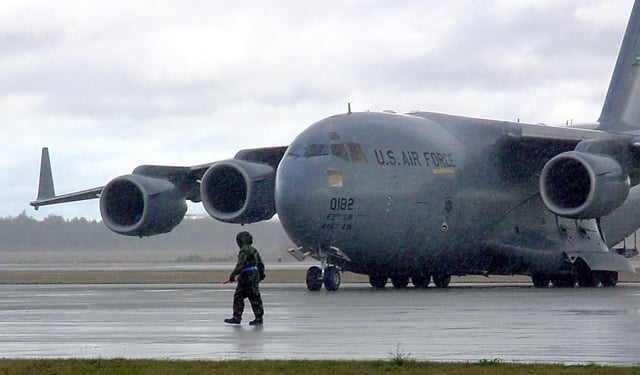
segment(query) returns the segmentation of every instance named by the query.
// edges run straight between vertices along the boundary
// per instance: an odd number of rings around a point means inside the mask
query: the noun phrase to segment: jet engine
[[[103,221],[108,228],[119,234],[134,236],[149,236],[162,233],[166,233],[170,231],[181,222],[187,209],[186,200],[177,188],[169,181],[162,179],[131,174],[118,177],[112,180],[104,187],[100,196],[100,209]]]
[[[588,153],[576,151],[568,151],[560,154],[549,160],[543,168],[540,178],[540,190],[542,199],[547,208],[554,213],[560,216],[577,219],[584,219],[597,218],[609,214],[623,203],[629,194],[630,186],[629,176],[617,161],[605,155]]]
[[[218,220],[229,223],[243,224],[256,222],[269,219],[276,213],[274,193],[275,185],[275,171],[271,166],[237,159],[231,159],[217,162],[208,169],[201,180],[200,194],[205,210],[213,217]]]

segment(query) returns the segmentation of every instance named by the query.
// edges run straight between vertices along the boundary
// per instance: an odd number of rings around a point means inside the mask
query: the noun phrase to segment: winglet
[[[101,192],[103,187],[98,187],[72,193],[59,195],[56,195],[54,185],[48,148],[45,146],[42,150],[39,181],[37,198],[29,204],[37,210],[41,206],[75,201],[98,198]]]
[[[40,169],[39,184],[38,191],[37,200],[49,199],[55,197],[55,191],[51,167],[49,153],[47,146],[42,148]]]

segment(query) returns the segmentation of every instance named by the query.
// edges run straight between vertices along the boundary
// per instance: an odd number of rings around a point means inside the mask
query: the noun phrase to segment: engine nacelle
[[[118,177],[112,180],[103,188],[100,198],[100,208],[103,221],[108,228],[119,234],[134,236],[149,236],[169,232],[182,221],[187,209],[186,201],[178,189],[169,181],[162,179],[131,174]]]
[[[617,161],[605,155],[594,154],[576,151],[570,151],[559,154],[547,162],[542,171],[540,178],[540,191],[543,202],[549,210],[560,216],[577,219],[586,219],[602,217],[610,213],[622,204],[627,198],[630,188],[629,176]]]
[[[223,222],[241,224],[251,223],[269,219],[276,213],[274,193],[275,187],[275,171],[271,166],[264,164],[235,159],[230,159],[223,161],[217,162],[209,168],[202,178],[200,191],[201,199],[205,209],[212,217]]]

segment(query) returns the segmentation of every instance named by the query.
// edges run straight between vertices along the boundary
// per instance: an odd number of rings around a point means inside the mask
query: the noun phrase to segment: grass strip
[[[581,374],[585,375],[596,374],[640,374],[640,366],[623,367],[592,365],[529,364],[507,363],[497,359],[465,363],[448,363],[417,361],[397,357],[384,361],[346,361],[322,360],[318,361],[296,360],[266,360],[262,361],[250,360],[208,361],[113,359],[0,359],[0,374],[38,374],[42,375],[57,374],[79,375],[84,374],[152,374],[156,375],[169,374],[234,374],[302,374],[308,375],[345,374],[496,374]]]

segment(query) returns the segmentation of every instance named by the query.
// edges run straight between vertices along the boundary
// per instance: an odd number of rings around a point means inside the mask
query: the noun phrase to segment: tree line
[[[172,232],[155,236],[142,238],[119,235],[111,231],[100,221],[81,218],[66,219],[56,215],[50,215],[42,220],[36,220],[23,212],[16,217],[0,217],[0,251],[72,250],[85,251],[94,251],[118,249],[131,250],[141,249],[160,250],[188,250],[201,251],[223,249],[236,251],[235,234],[242,230],[250,230],[262,248],[269,250],[284,249],[292,245],[277,221],[269,221],[243,226],[222,223],[210,218],[185,218]]]

